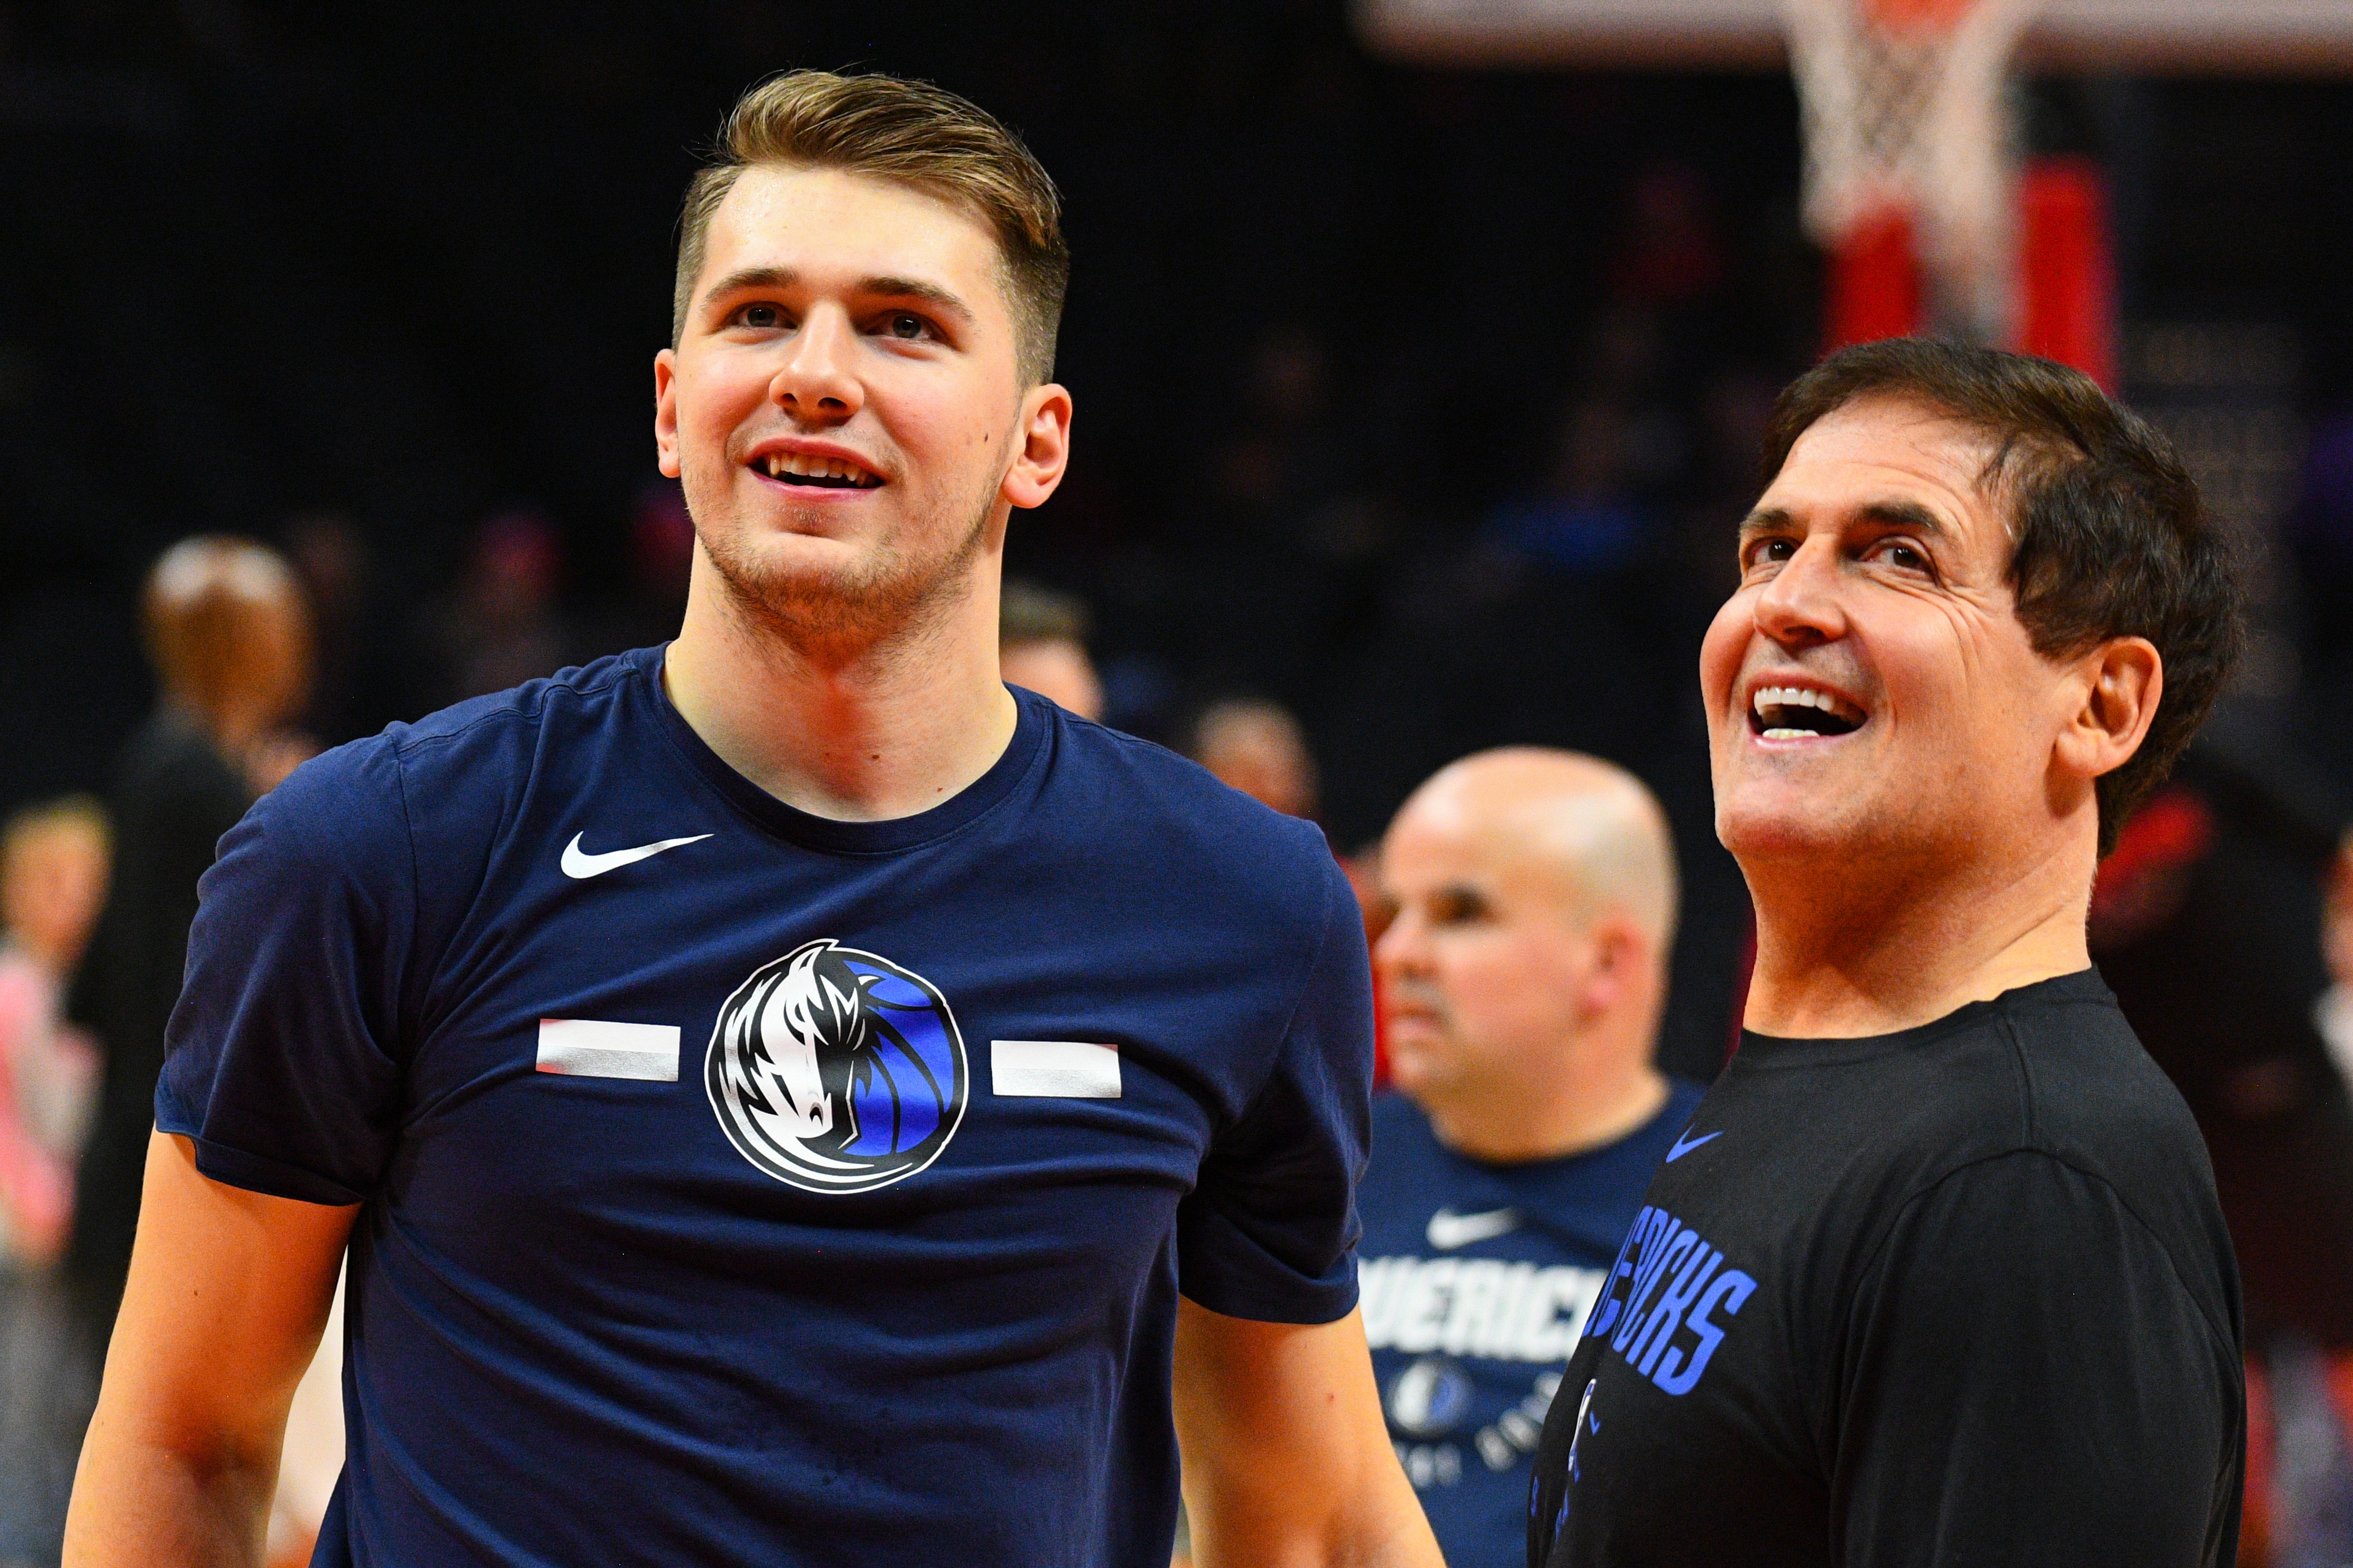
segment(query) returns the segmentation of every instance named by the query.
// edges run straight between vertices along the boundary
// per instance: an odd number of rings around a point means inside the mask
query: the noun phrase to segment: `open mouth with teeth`
[[[1760,687],[1752,693],[1750,718],[1752,731],[1767,740],[1806,740],[1847,734],[1861,727],[1867,716],[1853,704],[1827,692],[1804,688]]]
[[[832,489],[860,489],[877,488],[883,482],[879,475],[857,464],[839,458],[788,453],[771,453],[754,461],[754,467],[773,480],[797,487]]]

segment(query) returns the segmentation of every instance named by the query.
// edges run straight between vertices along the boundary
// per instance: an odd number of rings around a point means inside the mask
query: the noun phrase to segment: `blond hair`
[[[111,821],[105,807],[92,795],[79,793],[21,807],[0,824],[0,879],[4,879],[9,868],[37,839],[63,831],[81,835],[103,854],[111,845]]]
[[[932,84],[891,77],[800,70],[773,78],[750,90],[736,104],[723,127],[714,162],[699,171],[689,184],[681,214],[673,301],[673,347],[681,340],[694,287],[704,265],[709,222],[744,169],[760,163],[836,169],[900,183],[972,210],[988,224],[998,245],[1015,326],[1018,365],[1026,386],[1050,379],[1071,261],[1060,226],[1060,196],[1044,169],[1013,132],[971,101]]]

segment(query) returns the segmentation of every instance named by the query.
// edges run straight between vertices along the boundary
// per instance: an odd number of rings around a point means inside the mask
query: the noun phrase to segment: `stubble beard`
[[[835,570],[795,567],[761,560],[756,551],[742,548],[742,531],[697,529],[702,546],[739,619],[803,652],[823,654],[921,637],[969,587],[969,567],[983,547],[997,497],[994,484],[984,500],[970,508],[946,551],[924,556],[909,552],[899,537],[880,539],[865,555]],[[937,523],[955,504],[944,500],[913,533],[934,538]]]

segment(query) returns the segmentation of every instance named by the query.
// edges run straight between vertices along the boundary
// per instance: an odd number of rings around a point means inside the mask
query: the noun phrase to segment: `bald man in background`
[[[1665,816],[1644,785],[1619,768],[1577,753],[1518,747],[1473,754],[1434,774],[1403,805],[1380,847],[1379,889],[1396,913],[1375,949],[1396,1091],[1376,1100],[1371,1161],[1360,1193],[1362,1310],[1393,1438],[1452,1568],[1523,1563],[1530,1459],[1565,1362],[1656,1166],[1670,1156],[1703,1091],[1662,1075],[1651,1062],[1677,908],[1676,871]]]

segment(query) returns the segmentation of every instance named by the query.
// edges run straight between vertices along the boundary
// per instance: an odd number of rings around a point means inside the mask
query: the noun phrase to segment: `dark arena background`
[[[650,356],[667,340],[676,206],[696,155],[746,84],[792,66],[923,76],[972,98],[1023,133],[1062,188],[1075,266],[1057,371],[1077,402],[1071,475],[1048,506],[1013,520],[1008,574],[1082,604],[1111,724],[1192,750],[1205,708],[1248,697],[1295,717],[1307,758],[1282,754],[1293,801],[1359,867],[1409,790],[1453,757],[1507,742],[1571,747],[1626,764],[1666,805],[1685,886],[1662,1061],[1704,1081],[1733,1039],[1751,928],[1740,874],[1715,842],[1695,669],[1699,635],[1733,579],[1731,529],[1757,491],[1756,447],[1773,394],[1839,334],[1840,273],[1801,221],[1805,139],[1788,61],[1770,41],[1448,30],[1478,5],[1234,0],[926,7],[693,0],[670,5],[294,5],[264,0],[0,0],[0,816],[114,788],[114,759],[157,698],[139,626],[140,584],[163,550],[189,534],[245,534],[284,551],[309,589],[319,630],[304,735],[322,745],[675,631],[691,537],[676,487],[653,466]],[[2207,829],[2170,817],[2126,845],[2129,866],[2260,935],[2254,975],[2210,981],[2286,994],[2282,1017],[2352,1019],[2353,921],[2339,902],[2334,975],[2321,965],[2327,836],[2353,816],[2353,45],[2025,51],[2003,90],[2021,165],[2074,171],[2092,182],[2094,335],[2116,388],[2175,437],[2254,563],[2256,646],[2216,725]],[[72,1458],[96,1373],[43,1297],[37,1249],[0,1250],[0,1568],[54,1562]],[[2249,1562],[2353,1563],[2353,1475],[2327,1389],[2345,1363],[2288,1326],[2273,1338],[2260,1480],[2275,1507]],[[2199,858],[2242,808],[2253,831],[2323,842],[2270,884],[2198,877]],[[2117,876],[2108,906],[2126,942],[2148,889]]]

